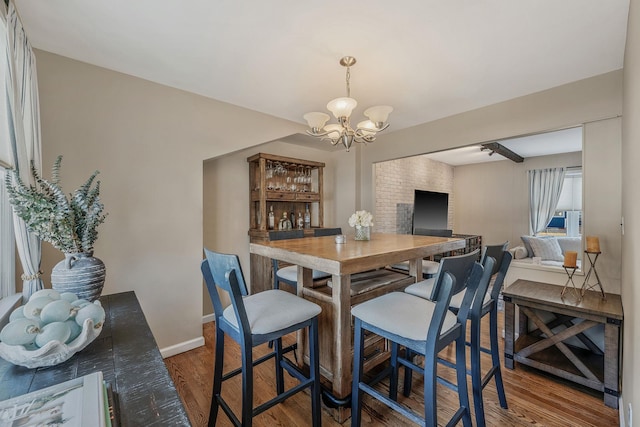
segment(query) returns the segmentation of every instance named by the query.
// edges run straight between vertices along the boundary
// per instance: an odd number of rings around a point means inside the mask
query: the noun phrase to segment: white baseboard
[[[619,404],[618,408],[619,414],[619,426],[622,427],[626,427],[625,415],[626,411],[624,405],[624,401],[621,395],[619,398]],[[630,425],[629,427],[634,427]]]
[[[205,344],[204,338],[202,335],[201,337],[161,349],[160,348],[160,352],[163,358],[167,358],[199,347]],[[212,312],[212,314],[204,315],[202,318],[202,324],[215,321],[215,316]]]
[[[204,345],[205,341],[203,336],[187,341],[174,345],[160,349],[160,352],[163,358],[167,358],[199,347]]]

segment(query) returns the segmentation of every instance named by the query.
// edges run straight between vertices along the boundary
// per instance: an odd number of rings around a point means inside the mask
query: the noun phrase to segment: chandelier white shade
[[[327,108],[337,120],[338,124],[326,124],[330,118],[328,114],[321,112],[313,112],[307,113],[303,116],[310,128],[307,132],[311,136],[330,141],[333,146],[341,142],[348,152],[353,143],[369,143],[374,141],[377,133],[386,129],[389,125],[387,121],[389,114],[393,111],[392,107],[383,105],[371,107],[364,111],[364,115],[369,119],[358,123],[355,130],[350,126],[350,117],[358,102],[350,96],[350,67],[356,63],[356,58],[347,56],[340,59],[340,64],[347,68],[346,76],[347,96],[334,99],[327,104]]]

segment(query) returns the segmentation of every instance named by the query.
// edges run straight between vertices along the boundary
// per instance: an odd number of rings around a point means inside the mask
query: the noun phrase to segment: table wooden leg
[[[416,258],[418,259],[413,259],[409,261],[409,274],[414,277],[416,278],[416,282],[423,280],[422,269],[422,258]]]
[[[334,395],[340,398],[344,398],[350,394],[352,377],[351,370],[352,357],[351,332],[350,293],[351,275],[332,275],[332,298],[333,304],[335,348],[333,350],[333,391]]]
[[[507,296],[504,299],[505,307],[504,324],[505,330],[505,357],[504,359],[505,367],[509,369],[514,369],[514,357],[515,313],[515,306]]]
[[[605,347],[604,370],[604,404],[613,408],[618,408],[619,386],[619,357],[620,323],[614,319],[607,319],[605,326]]]
[[[529,332],[529,320],[525,313],[521,310],[519,306],[516,305],[516,310],[518,314],[517,327],[517,335],[518,337],[527,335]]]

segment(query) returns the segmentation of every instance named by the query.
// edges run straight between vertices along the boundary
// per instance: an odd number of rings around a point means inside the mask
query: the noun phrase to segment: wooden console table
[[[145,426],[190,425],[187,415],[167,370],[134,292],[127,292],[103,296],[100,300],[106,312],[106,319],[101,333],[90,345],[67,361],[53,367],[32,369],[14,365],[0,358],[0,401],[92,373],[96,371],[102,371],[105,381],[111,384],[118,402],[118,415],[120,426]]]
[[[619,363],[620,333],[623,320],[623,311],[620,295],[606,294],[606,299],[602,298],[600,292],[586,291],[582,299],[566,297],[561,299],[562,286],[519,279],[503,291],[505,306],[505,368],[513,369],[516,361],[550,373],[604,393],[604,404],[610,407],[618,409],[619,383]],[[587,330],[600,324],[604,324],[604,352],[583,333]],[[515,341],[515,305],[519,307],[519,338]],[[578,338],[587,349],[566,344],[563,342],[572,337]],[[554,313],[554,319],[548,322],[543,321],[539,315],[538,310]],[[529,319],[534,323],[537,329],[529,331]],[[566,328],[556,332],[552,332],[558,325]],[[574,318],[582,321],[574,323]]]

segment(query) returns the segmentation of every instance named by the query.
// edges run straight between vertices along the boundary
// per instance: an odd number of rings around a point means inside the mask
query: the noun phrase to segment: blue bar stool
[[[248,296],[238,257],[234,255],[222,254],[204,249],[206,258],[201,264],[201,269],[214,307],[216,328],[215,359],[212,398],[208,426],[214,426],[220,406],[235,426],[251,426],[253,418],[296,393],[310,387],[312,405],[312,426],[317,427],[321,426],[320,385],[318,344],[318,316],[322,309],[318,305],[281,290],[269,290]],[[293,364],[283,357],[282,336],[305,328],[309,329],[309,344],[310,372],[308,378]],[[253,409],[253,367],[272,358],[275,358],[277,396]],[[222,382],[242,373],[242,412],[240,421],[221,395]],[[242,367],[223,375],[224,342],[226,334],[241,345]],[[274,340],[274,351],[254,361],[252,354],[253,347]],[[292,376],[299,380],[299,384],[285,391],[284,386],[283,368]],[[223,309],[218,290],[228,292],[232,304]]]
[[[480,282],[489,278],[480,264],[474,261],[469,280],[459,284],[447,270],[438,275],[430,300],[402,292],[392,292],[353,307],[351,312],[355,319],[354,358],[354,368],[352,390],[352,427],[358,427],[361,423],[362,391],[379,400],[419,425],[437,426],[436,384],[440,380],[437,375],[437,354],[451,343],[456,342],[456,364],[457,384],[444,384],[458,392],[460,405],[447,425],[454,425],[462,419],[464,427],[471,427],[470,407],[466,381],[465,348],[465,325],[467,313],[463,308],[457,316],[448,309],[452,295],[456,294],[466,287],[465,300],[471,301]],[[389,396],[384,395],[363,381],[364,335],[366,329],[391,341],[390,375]],[[424,375],[424,395],[425,403],[424,414],[417,414],[407,407],[397,402],[398,371],[400,363],[406,369],[421,371]],[[400,358],[399,353],[399,346],[404,346],[410,355],[417,354],[423,355],[425,360],[424,367],[418,367],[410,358]]]

